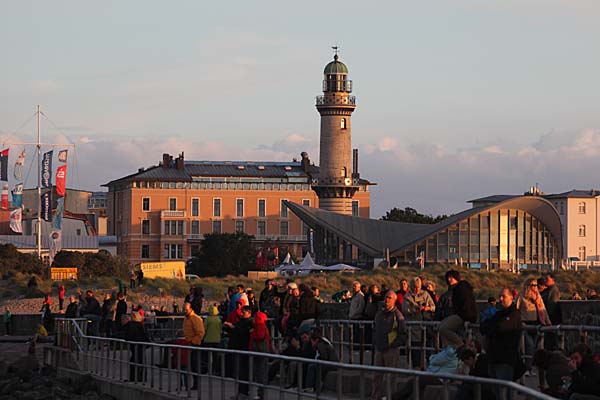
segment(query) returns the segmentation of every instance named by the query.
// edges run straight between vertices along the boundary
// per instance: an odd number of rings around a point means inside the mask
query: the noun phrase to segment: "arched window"
[[[345,118],[342,118],[340,121],[340,128],[343,129],[347,129],[347,122]]]
[[[584,246],[580,246],[579,249],[579,260],[581,261],[585,261],[586,259],[586,247]]]
[[[578,232],[578,236],[581,237],[585,237],[586,235],[586,226],[584,225],[579,225]]]
[[[586,214],[586,204],[585,202],[581,202],[578,204],[579,214]]]

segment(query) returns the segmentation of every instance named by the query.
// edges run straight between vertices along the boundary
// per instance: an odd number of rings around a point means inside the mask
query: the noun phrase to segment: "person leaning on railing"
[[[374,322],[373,335],[375,351],[374,358],[374,365],[389,368],[400,368],[400,354],[399,347],[404,344],[404,340],[406,328],[403,314],[395,306],[397,295],[391,290],[385,294],[384,301],[384,307],[376,314]],[[379,373],[375,373],[373,383],[371,399],[380,399],[381,384],[383,379],[383,374]]]

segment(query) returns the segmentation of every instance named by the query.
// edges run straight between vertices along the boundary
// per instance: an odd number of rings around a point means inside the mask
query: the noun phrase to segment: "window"
[[[177,210],[177,199],[175,198],[170,198],[169,201],[169,210],[173,211]]]
[[[222,225],[220,220],[216,220],[212,222],[213,228],[213,233],[221,233]]]
[[[145,259],[150,258],[150,246],[148,245],[142,245],[141,248],[141,258]]]
[[[245,232],[244,231],[244,221],[242,220],[236,220],[235,223],[235,228],[236,232],[241,233]]]
[[[142,234],[147,235],[151,234],[150,233],[150,220],[142,220]]]
[[[580,202],[578,205],[579,214],[586,214],[586,203],[584,202]]]
[[[217,198],[213,199],[213,216],[216,217],[220,217],[221,215],[221,200],[220,198]]]
[[[194,235],[199,235],[200,233],[200,221],[196,220],[192,221],[191,222],[191,234]]]
[[[346,122],[347,122],[345,118],[342,118],[340,121],[340,128],[343,129],[347,129],[347,125]]]
[[[289,233],[289,228],[288,221],[281,221],[280,224],[280,235],[283,236],[287,236]]]
[[[144,197],[142,200],[142,210],[146,212],[150,211],[150,198],[148,197]]]
[[[81,229],[76,229],[76,236],[81,236]]]
[[[585,237],[586,235],[586,226],[584,225],[579,225],[578,232],[578,236],[581,237]]]
[[[561,201],[559,204],[559,211],[560,215],[564,215],[564,202]]]
[[[280,205],[280,217],[283,218],[287,218],[288,216],[288,209],[284,202],[288,199],[282,199]]]
[[[185,233],[184,230],[184,221],[182,220],[165,220],[164,223],[164,235],[182,235]]]
[[[310,199],[303,199],[302,201],[302,205],[305,206],[310,207]]]
[[[183,257],[183,245],[179,244],[165,244],[164,247],[164,258],[169,259],[182,259]]]
[[[194,198],[192,199],[191,210],[191,215],[195,217],[199,216],[199,200],[198,198]]]
[[[257,224],[257,236],[265,236],[266,234],[266,221],[262,220],[264,221],[258,221]]]
[[[259,199],[258,202],[258,217],[263,218],[266,216],[266,200],[264,199]]]
[[[581,246],[580,248],[579,246],[579,251],[578,253],[580,262],[581,261],[586,261],[586,248],[585,246]]]
[[[244,199],[236,199],[236,216],[239,217],[243,217],[244,215]]]
[[[355,216],[359,216],[359,201],[357,200],[353,200],[352,203],[352,215]]]

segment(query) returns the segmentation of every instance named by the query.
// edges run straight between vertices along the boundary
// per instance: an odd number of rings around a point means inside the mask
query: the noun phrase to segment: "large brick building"
[[[108,183],[107,209],[109,235],[117,236],[119,254],[126,256],[133,262],[188,259],[198,249],[205,234],[213,232],[230,232],[241,231],[254,235],[258,243],[266,243],[288,251],[293,255],[301,257],[308,246],[306,226],[284,206],[283,200],[318,208],[318,197],[311,185],[318,180],[319,168],[311,163],[307,154],[303,152],[301,161],[283,162],[185,161],[183,153],[175,158],[164,153],[162,163]],[[352,215],[369,218],[370,202],[369,181],[360,180],[360,188],[352,198]]]

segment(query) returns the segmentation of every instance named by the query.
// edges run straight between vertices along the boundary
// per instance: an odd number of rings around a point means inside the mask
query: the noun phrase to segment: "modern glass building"
[[[552,268],[559,265],[562,258],[562,232],[559,214],[550,202],[539,196],[518,196],[496,203],[475,206],[436,224],[430,225],[401,223],[346,216],[289,203],[289,208],[313,230],[313,248],[317,262],[324,263],[344,262],[362,265],[373,265],[374,260],[389,256],[396,259],[399,264],[422,263],[429,264],[461,264],[476,268],[500,268],[535,267]]]

